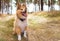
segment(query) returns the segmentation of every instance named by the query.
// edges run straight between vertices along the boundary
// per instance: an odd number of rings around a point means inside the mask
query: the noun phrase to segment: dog
[[[25,4],[18,4],[17,6],[16,17],[14,22],[14,26],[13,30],[14,32],[12,33],[16,33],[18,38],[18,41],[21,41],[21,34],[24,33],[23,35],[26,39],[27,37],[27,9]]]

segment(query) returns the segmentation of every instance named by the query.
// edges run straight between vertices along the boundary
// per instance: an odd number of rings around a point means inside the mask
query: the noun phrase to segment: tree
[[[1,0],[1,1],[2,13],[3,15],[3,0]]]
[[[8,0],[7,2],[6,0],[7,8],[7,14],[9,14],[9,7],[10,5],[9,4],[10,0]]]
[[[6,8],[8,15],[9,13],[9,6],[10,0],[0,0],[0,11],[2,8],[2,15],[3,13],[5,8]]]
[[[35,8],[35,12],[36,10],[36,5],[38,1],[39,0],[34,0]]]
[[[30,3],[32,3],[32,0],[29,0]]]
[[[60,0],[58,0],[59,6],[59,11],[60,9]]]
[[[10,1],[11,3],[11,15],[12,13],[12,0]]]
[[[40,6],[41,2],[40,1],[42,0],[38,0],[39,12],[40,10]]]
[[[0,12],[1,10],[1,0],[0,1]]]
[[[16,4],[21,3],[25,3],[27,1],[25,0],[15,0],[16,2]]]
[[[54,10],[53,5],[55,4],[56,0],[51,0],[51,10]]]
[[[41,0],[41,11],[43,11],[43,0]]]
[[[51,5],[51,1],[49,0],[48,1],[48,11],[50,6]]]

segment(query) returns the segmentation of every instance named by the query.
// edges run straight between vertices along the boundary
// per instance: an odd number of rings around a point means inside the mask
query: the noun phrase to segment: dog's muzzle
[[[23,16],[27,17],[26,11],[22,12],[21,12]]]

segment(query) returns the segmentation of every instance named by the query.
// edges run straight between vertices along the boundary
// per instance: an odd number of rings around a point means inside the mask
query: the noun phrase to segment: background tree
[[[49,0],[48,1],[48,12],[51,4],[51,1]]]
[[[1,0],[0,1],[0,12],[1,10]]]
[[[40,8],[41,0],[38,0],[39,12],[40,10]]]
[[[11,0],[6,0],[6,6],[7,14],[9,14],[9,10],[10,4],[9,5],[10,1]]]
[[[32,3],[32,0],[29,0],[30,3]]]
[[[43,0],[41,0],[41,11],[43,11]]]
[[[59,8],[60,11],[60,0],[58,0]]]
[[[0,11],[2,8],[2,15],[4,11],[4,10],[5,8],[8,15],[9,13],[9,9],[10,3],[9,5],[10,1],[11,0],[0,0],[0,5],[1,3],[0,7]]]
[[[34,0],[35,10],[36,12],[36,5],[38,0]]]
[[[55,4],[56,0],[51,0],[51,10],[55,10],[54,9],[53,5]]]

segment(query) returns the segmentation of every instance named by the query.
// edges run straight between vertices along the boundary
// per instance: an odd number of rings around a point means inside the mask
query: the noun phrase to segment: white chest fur
[[[16,25],[21,28],[22,31],[22,33],[27,25],[27,20],[21,21],[22,20],[17,20]]]

